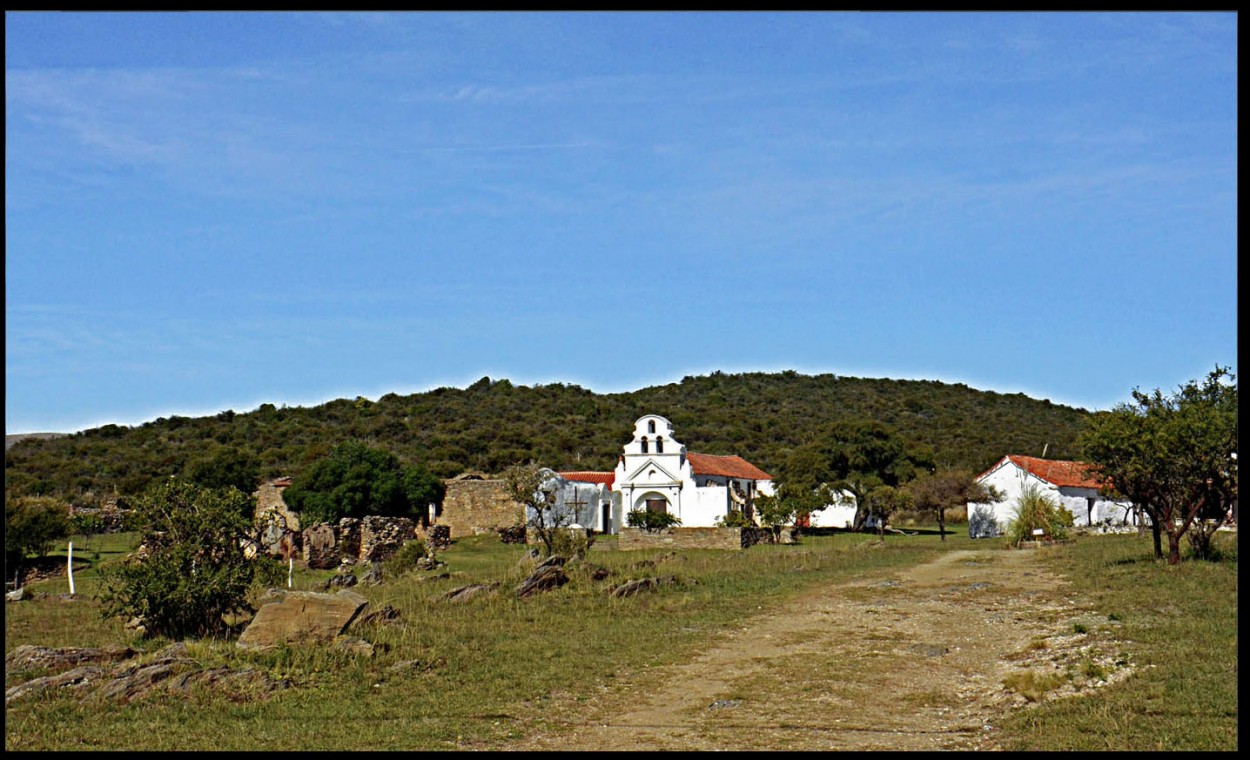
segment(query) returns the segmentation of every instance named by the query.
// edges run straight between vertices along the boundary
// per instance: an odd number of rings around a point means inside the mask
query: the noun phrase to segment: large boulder
[[[526,598],[542,592],[558,588],[568,583],[569,579],[563,569],[563,562],[552,563],[550,559],[537,567],[534,572],[517,587],[516,594],[518,598]]]
[[[368,603],[367,599],[353,591],[343,590],[333,594],[301,591],[280,593],[280,600],[262,605],[254,618],[238,639],[237,646],[246,649],[261,649],[286,643],[330,643],[347,629]]]

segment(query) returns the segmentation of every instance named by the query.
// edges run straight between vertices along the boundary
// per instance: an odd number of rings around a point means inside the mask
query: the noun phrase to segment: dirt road
[[[558,696],[529,722],[533,733],[507,747],[516,750],[924,750],[997,749],[995,723],[1008,709],[1026,706],[1029,700],[1003,685],[1009,675],[1030,673],[1064,683],[1041,698],[1055,698],[1108,683],[1127,675],[1128,665],[1113,652],[1113,637],[1088,635],[1088,630],[1113,628],[1115,624],[1066,598],[1064,581],[1047,573],[1040,561],[1040,550],[951,551],[933,562],[906,571],[812,591],[712,642],[700,656],[683,664],[624,675],[587,701]]]

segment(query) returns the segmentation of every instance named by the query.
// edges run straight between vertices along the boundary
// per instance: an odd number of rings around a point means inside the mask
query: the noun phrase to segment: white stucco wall
[[[1089,500],[1094,498],[1092,524],[1114,526],[1131,525],[1131,502],[1111,500],[1099,495],[1096,489],[1067,487],[1059,487],[1038,477],[1008,460],[1000,463],[978,480],[992,486],[1005,496],[1002,501],[991,503],[968,502],[969,529],[971,537],[977,537],[981,525],[974,515],[974,511],[989,512],[997,524],[999,534],[1015,519],[1018,500],[1027,486],[1032,485],[1042,494],[1050,497],[1073,515],[1075,526],[1091,526]],[[998,535],[992,532],[982,535]]]
[[[852,527],[857,507],[855,497],[848,491],[842,491],[837,499],[821,510],[811,513],[810,525],[814,527],[847,528]]]
[[[547,469],[547,479],[544,486],[555,494],[555,509],[544,518],[550,523],[555,518],[561,526],[575,524],[601,532],[614,532],[610,517],[606,530],[603,521],[603,503],[612,503],[612,495],[606,485],[576,481],[569,481],[553,471]],[[526,513],[527,522],[533,521],[536,515],[532,509],[527,508]]]

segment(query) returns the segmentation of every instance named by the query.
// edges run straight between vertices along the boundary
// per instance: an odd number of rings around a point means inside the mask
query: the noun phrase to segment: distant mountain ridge
[[[14,434],[5,436],[5,450],[8,451],[12,446],[20,441],[30,439],[39,439],[43,440],[61,437],[68,434],[47,432],[43,433]]]
[[[267,403],[250,412],[227,411],[201,418],[171,416],[132,427],[109,425],[68,435],[43,434],[6,445],[6,492],[49,493],[74,498],[90,493],[136,494],[155,478],[181,474],[225,448],[255,456],[264,477],[296,476],[341,441],[355,438],[393,452],[405,463],[422,462],[442,478],[473,470],[496,474],[515,462],[531,461],[563,470],[611,470],[638,417],[652,412],[672,420],[676,440],[701,454],[735,454],[772,473],[792,448],[811,441],[825,426],[843,419],[868,418],[888,424],[911,445],[931,447],[937,465],[983,470],[1008,453],[1075,459],[1075,440],[1089,412],[1018,394],[1006,394],[936,381],[858,378],[788,371],[772,373],[712,373],[628,392],[603,394],[561,383],[526,386],[485,377],[463,389],[446,387],[403,396],[391,392],[378,399],[339,399],[310,407],[277,407]]]

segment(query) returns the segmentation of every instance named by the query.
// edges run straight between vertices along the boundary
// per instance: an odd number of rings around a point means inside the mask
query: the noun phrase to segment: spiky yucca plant
[[[1034,539],[1034,529],[1043,529],[1046,539],[1059,540],[1066,539],[1073,524],[1073,516],[1049,495],[1030,485],[1025,488],[1017,500],[1014,517],[1007,525],[1005,536],[1012,546],[1018,546],[1022,541]]]

